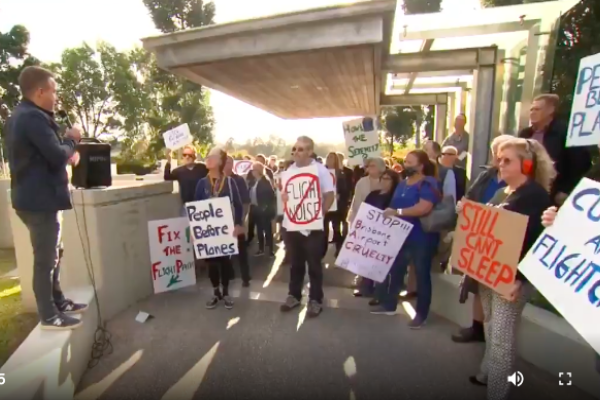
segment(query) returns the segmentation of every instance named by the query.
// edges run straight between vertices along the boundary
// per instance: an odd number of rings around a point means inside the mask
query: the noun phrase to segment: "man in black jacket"
[[[572,190],[591,167],[591,155],[587,147],[565,147],[567,131],[567,125],[556,118],[555,114],[559,103],[559,97],[554,94],[544,94],[536,97],[532,103],[530,111],[530,118],[531,126],[519,132],[519,138],[534,139],[542,143],[555,164],[557,175],[551,189],[551,196],[556,205],[562,204]]]
[[[344,164],[345,157],[343,153],[339,152],[337,154],[339,163],[342,168],[342,174],[345,182],[345,186],[347,189],[344,193],[338,200],[338,212],[340,213],[341,223],[341,233],[342,237],[339,242],[344,242],[348,232],[348,224],[347,219],[351,201],[352,201],[354,194],[356,183],[353,170],[345,165]],[[336,242],[338,238],[334,237],[332,242]]]
[[[57,100],[56,83],[51,72],[39,67],[30,66],[25,68],[18,77],[23,99],[6,123],[8,156],[11,173],[11,194],[12,204],[18,216],[29,230],[34,259],[33,287],[42,329],[51,329],[60,330],[73,329],[81,325],[80,320],[66,315],[84,312],[88,305],[75,303],[65,298],[60,287],[59,272],[59,257],[61,212],[72,208],[66,168],[68,163],[76,163],[77,155],[75,148],[81,137],[79,128],[70,128],[63,139],[59,135],[59,127],[54,118],[54,108]]]
[[[171,169],[171,151],[167,150],[167,162],[164,169],[164,181],[178,181],[180,197],[183,204],[194,201],[194,196],[197,184],[203,178],[207,176],[208,171],[204,163],[196,162],[196,150],[191,146],[184,147],[182,152],[183,158],[183,165],[172,170]],[[182,209],[182,215],[186,216],[187,215],[184,209]]]

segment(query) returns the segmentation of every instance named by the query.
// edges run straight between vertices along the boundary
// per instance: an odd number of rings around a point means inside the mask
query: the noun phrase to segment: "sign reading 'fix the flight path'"
[[[171,219],[148,221],[148,227],[152,277],[154,290],[156,294],[196,284],[196,277],[194,263],[194,259],[189,227],[187,218],[175,218]]]
[[[308,167],[286,171],[282,173],[283,190],[287,193],[288,198],[287,202],[283,204],[284,212],[284,223],[288,231],[323,230],[322,194],[320,188],[318,173],[316,166]]]

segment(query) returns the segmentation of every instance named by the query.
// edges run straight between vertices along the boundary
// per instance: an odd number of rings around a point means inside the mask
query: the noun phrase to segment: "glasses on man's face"
[[[442,153],[442,156],[457,156],[456,154],[452,153]]]
[[[300,147],[293,147],[292,150],[292,154],[295,153],[300,153],[304,152],[304,148]]]
[[[192,159],[196,157],[192,154],[188,153],[184,153],[183,156],[185,158],[190,158]]]

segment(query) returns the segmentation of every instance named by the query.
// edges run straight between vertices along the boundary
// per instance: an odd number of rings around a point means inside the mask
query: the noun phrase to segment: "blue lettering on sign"
[[[585,98],[585,108],[590,109],[600,105],[600,64],[590,67],[585,67],[580,70],[576,89],[576,95],[579,96],[584,92]],[[595,131],[600,129],[600,110],[595,116],[594,121],[590,130],[584,130],[585,121],[588,116],[585,112],[574,112],[571,119],[571,137],[575,134],[579,137],[583,137],[591,135]]]
[[[197,243],[196,247],[199,257],[201,257],[205,254],[212,257],[223,256],[227,256],[234,255],[236,251],[235,245],[234,243],[217,245],[208,245],[204,243]]]
[[[585,289],[589,303],[600,308],[600,265],[588,259],[580,253],[574,252],[568,249],[567,245],[560,243],[558,239],[545,232],[538,240],[533,248],[533,254],[539,259],[540,263],[550,271],[554,271],[553,276],[557,279],[570,286],[576,294]]]
[[[587,188],[580,191],[573,195],[571,202],[574,209],[578,211],[585,212],[587,218],[592,221],[596,222],[600,221],[600,208],[596,209],[600,203],[600,189],[594,187],[590,188]],[[593,196],[593,203],[590,208],[585,209],[585,206],[581,205],[581,200],[588,196]]]
[[[192,205],[185,206],[187,210],[188,216],[189,221],[206,221],[211,218],[221,218],[224,216],[223,209],[219,208],[215,209],[212,203],[209,202],[208,209],[201,210],[197,210],[196,206]]]
[[[229,226],[226,225],[213,227],[211,224],[206,227],[196,226],[193,227],[193,234],[195,239],[201,239],[220,236],[223,235],[229,235]]]

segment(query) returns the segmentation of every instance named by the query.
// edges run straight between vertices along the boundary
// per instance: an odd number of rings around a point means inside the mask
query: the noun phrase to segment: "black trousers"
[[[247,243],[250,244],[254,238],[255,234],[256,222],[254,218],[253,212],[249,212],[248,219],[248,231],[246,237],[247,235]]]
[[[340,229],[336,231],[334,228],[334,242],[337,243],[336,235],[340,235],[339,239],[342,244],[346,237],[348,233],[349,226],[348,225],[347,219],[349,211],[349,205],[345,205],[341,206],[338,203],[338,211],[337,211],[339,218]]]
[[[267,213],[261,210],[255,206],[251,206],[250,212],[256,225],[256,229],[258,238],[259,251],[265,251],[265,244],[269,249],[270,251],[274,251],[273,244],[272,220],[271,216]]]
[[[335,211],[326,213],[324,220],[324,235],[323,252],[323,256],[325,256],[328,249],[330,224],[333,231],[333,241],[336,248],[336,252],[340,250],[344,240],[341,231],[341,216],[338,211]]]
[[[313,231],[307,236],[299,232],[292,232],[288,231],[286,234],[286,247],[290,253],[291,261],[291,266],[289,288],[289,294],[299,300],[301,299],[307,264],[310,284],[309,293],[309,299],[321,303],[323,299],[323,267],[321,263],[322,259],[322,251],[315,251],[321,247],[325,239],[324,231]]]
[[[248,246],[246,240],[246,236],[247,235],[243,234],[238,236],[238,247],[239,253],[237,257],[239,263],[239,267],[242,279],[245,282],[249,282],[251,279],[250,272],[250,268],[248,258]],[[232,279],[234,275],[232,272]]]
[[[230,257],[218,257],[216,258],[212,258],[207,260],[208,266],[208,270],[209,278],[214,289],[222,287],[224,292],[228,289],[230,280],[232,276],[233,269]]]

